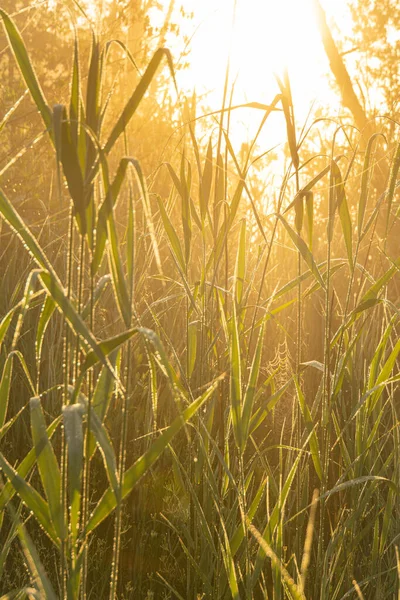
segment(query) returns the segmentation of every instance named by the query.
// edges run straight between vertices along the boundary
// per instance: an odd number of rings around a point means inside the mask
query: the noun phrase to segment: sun
[[[282,74],[284,69],[288,69],[298,119],[304,121],[312,103],[333,107],[340,104],[338,97],[333,93],[328,81],[329,65],[322,46],[316,22],[312,0],[230,0],[203,0],[195,5],[192,0],[183,0],[183,7],[194,12],[191,32],[186,32],[189,37],[189,69],[179,74],[179,82],[184,90],[196,89],[198,95],[205,94],[210,107],[217,110],[220,106],[228,56],[230,64],[230,81],[234,88],[235,103],[254,102],[268,103],[278,91],[274,74]],[[329,20],[350,32],[351,22],[348,0],[320,0]],[[179,47],[175,46],[170,49],[179,55]]]

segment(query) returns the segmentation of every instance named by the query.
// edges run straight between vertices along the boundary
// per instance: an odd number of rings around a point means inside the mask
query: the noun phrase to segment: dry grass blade
[[[352,582],[358,598],[360,599],[358,600],[364,600],[364,597],[362,593],[359,585],[355,579]]]
[[[306,600],[303,592],[299,588],[271,547],[257,529],[248,520],[248,528],[262,549],[265,554],[271,561],[273,565],[277,567],[288,590],[289,597],[295,600]]]
[[[316,512],[318,504],[319,491],[317,488],[313,493],[313,498],[312,498],[310,514],[307,526],[302,559],[301,563],[300,572],[301,576],[300,577],[301,587],[303,594],[305,591],[305,586],[308,569],[310,564],[311,556],[312,541],[314,532]]]

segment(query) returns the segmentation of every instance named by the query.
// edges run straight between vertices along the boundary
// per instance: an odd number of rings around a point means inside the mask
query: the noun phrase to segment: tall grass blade
[[[267,554],[265,551],[265,547],[270,547],[275,531],[279,524],[279,520],[283,518],[283,513],[292,484],[297,471],[301,456],[300,451],[292,466],[281,490],[279,496],[266,525],[263,531],[261,538],[266,542],[267,546],[260,544],[260,547],[257,553],[253,576],[253,588],[256,583],[260,574],[261,569]]]
[[[207,149],[201,181],[200,196],[200,212],[203,223],[208,212],[208,209],[211,191],[213,172],[213,157],[212,138],[210,137]]]
[[[231,412],[234,435],[237,447],[240,449],[243,443],[242,439],[243,435],[242,424],[242,387],[241,364],[241,357],[239,335],[237,315],[235,304],[233,308],[233,313],[230,325],[231,332],[230,335],[230,400]]]
[[[44,491],[48,502],[51,519],[59,539],[65,539],[66,533],[63,513],[60,500],[61,496],[61,479],[59,467],[55,453],[48,437],[42,408],[40,398],[32,398],[30,401],[31,423],[32,436],[35,448],[37,463]]]
[[[228,580],[229,587],[232,599],[235,600],[240,600],[240,597],[236,572],[235,562],[234,562],[230,545],[229,539],[224,525],[222,519],[220,520],[223,531],[224,537],[224,542],[220,540],[221,549],[225,568]]]
[[[307,431],[309,435],[309,443],[311,455],[315,470],[321,482],[323,480],[323,470],[317,434],[315,429],[316,425],[313,421],[310,410],[307,404],[303,393],[296,377],[294,379],[296,388],[297,396],[302,415],[306,425]]]
[[[246,513],[246,517],[248,522],[252,522],[259,507],[265,491],[267,481],[265,479],[260,485],[255,495],[253,500]],[[230,545],[232,556],[235,557],[244,539],[245,535],[245,527],[242,521],[237,528],[230,541]]]
[[[138,333],[139,329],[135,327],[122,333],[107,339],[103,341],[98,342],[98,346],[100,349],[103,356],[106,357],[116,349],[118,348],[127,341],[132,338],[132,336]],[[98,354],[92,350],[86,354],[86,356],[81,368],[81,373],[85,372],[96,364],[100,361]]]
[[[308,243],[311,253],[313,249],[313,243],[314,221],[314,195],[312,191],[306,192],[305,199],[306,210],[307,222]]]
[[[300,189],[296,194],[293,200],[289,205],[284,211],[283,214],[284,214],[293,208],[298,200],[303,197],[306,197],[307,194],[312,191],[315,186],[330,170],[331,166],[329,165],[320,172],[307,184]]]
[[[114,493],[116,497],[118,497],[119,489],[119,481],[116,456],[113,446],[103,423],[95,411],[93,410],[91,414],[90,423],[91,432],[95,438],[102,456],[108,479]],[[79,396],[79,401],[86,414],[88,410],[88,401],[81,393]]]
[[[157,195],[157,201],[161,217],[163,222],[164,228],[166,232],[172,249],[178,262],[183,272],[185,271],[185,261],[182,250],[180,242],[175,229],[172,224],[165,209],[164,204],[160,197]]]
[[[96,340],[67,296],[59,283],[57,278],[52,274],[45,271],[40,271],[40,278],[47,291],[50,293],[57,306],[71,326],[74,332],[82,337],[92,349],[97,358],[105,365],[112,370],[111,366]]]
[[[32,448],[20,463],[18,467],[15,471],[15,474],[23,480],[26,478],[36,463],[36,455],[35,448]],[[12,498],[17,490],[15,486],[12,483],[8,482],[2,487],[0,494],[0,515],[4,509]],[[57,417],[49,426],[47,429],[47,435],[50,440],[61,421],[61,417]]]
[[[331,497],[334,493],[339,493],[349,488],[365,484],[366,482],[381,483],[386,483],[391,491],[392,491],[396,494],[400,493],[398,489],[394,482],[384,477],[371,475],[365,475],[336,485],[325,493],[320,495],[319,500]]]
[[[36,360],[38,366],[40,361],[44,337],[47,327],[54,312],[56,308],[56,305],[51,296],[47,295],[43,304],[40,315],[36,331],[35,342]]]
[[[325,283],[316,264],[313,256],[303,239],[299,236],[281,215],[278,215],[278,217],[284,226],[290,237],[308,266],[311,272],[317,280],[323,289],[325,289]]]
[[[0,383],[0,430],[2,429],[5,423],[7,414],[10,392],[12,373],[14,355],[11,352],[7,357],[7,358],[4,364],[1,376]]]
[[[108,181],[108,176],[106,182],[107,188],[105,197],[98,211],[96,226],[96,245],[91,267],[92,275],[95,275],[101,263],[107,239],[107,227],[109,219],[113,217],[113,211],[118,201],[118,197],[125,178],[126,173],[129,162],[127,159],[122,159],[119,163],[115,177],[111,184]]]
[[[111,151],[117,140],[125,130],[131,119],[134,115],[142,99],[153,79],[163,59],[166,58],[172,77],[175,80],[174,68],[170,51],[165,48],[159,48],[154,54],[145,72],[136,88],[127,103],[113,128],[105,144],[104,149],[106,155]]]
[[[26,249],[31,255],[40,267],[53,272],[53,267],[32,233],[14,208],[12,204],[2,190],[0,188],[0,213],[8,224],[16,233],[23,243]]]
[[[152,243],[156,263],[160,276],[163,272],[160,254],[158,246],[157,236],[156,236],[148,190],[146,182],[139,161],[132,158],[127,159],[132,166],[138,188],[141,194],[143,209],[146,217],[147,225]]]
[[[235,296],[237,305],[240,306],[242,301],[245,276],[246,254],[246,221],[244,218],[242,221],[239,237],[238,247],[236,259],[235,274]]]
[[[91,54],[89,64],[86,103],[86,123],[96,135],[99,133],[99,126],[101,99],[101,75],[103,70],[102,67],[102,55],[100,51],[100,44],[93,31],[92,36]],[[89,166],[91,162],[89,158]]]
[[[6,113],[0,122],[0,134],[3,129],[11,117],[23,101],[29,90],[27,88],[25,91],[9,110]]]
[[[194,368],[196,363],[197,351],[197,344],[198,340],[197,331],[198,325],[196,321],[188,323],[188,328],[188,379],[192,376]]]
[[[47,129],[52,132],[52,118],[51,111],[45,99],[43,92],[31,62],[24,43],[19,31],[11,17],[2,9],[0,9],[0,15],[3,21],[10,47],[12,48],[14,55],[24,80],[41,115]]]
[[[83,407],[78,404],[68,406],[64,406],[62,410],[64,427],[66,437],[68,453],[68,479],[69,491],[70,513],[70,524],[72,540],[72,544],[74,544],[78,533],[80,513],[81,493],[81,484],[83,460],[83,428],[82,423]]]
[[[293,105],[290,84],[287,72],[285,72],[283,81],[277,76],[275,76],[279,86],[281,94],[281,101],[285,119],[287,133],[287,137],[292,161],[294,168],[297,170],[299,166],[299,158],[296,137],[296,131],[293,110]]]
[[[2,319],[0,322],[0,349],[1,351],[2,344],[10,326],[13,318],[16,313],[17,315],[17,312],[20,307],[18,304],[10,309]]]
[[[375,351],[369,367],[368,388],[373,388],[376,381],[378,377],[378,371],[381,364],[382,358],[385,352],[393,330],[394,322],[394,318],[388,325],[385,330],[383,334]]]
[[[8,223],[15,231],[22,241],[26,249],[32,256],[39,266],[47,271],[40,271],[40,279],[49,293],[76,333],[82,336],[104,364],[108,367],[110,366],[106,358],[102,353],[93,335],[89,330],[65,293],[59,280],[50,262],[34,236],[15,210],[11,203],[0,188],[0,212]]]
[[[344,185],[340,169],[336,162],[332,160],[331,174],[333,174],[333,179],[336,193],[338,214],[340,219],[344,238],[349,262],[350,268],[352,271],[353,267],[352,244],[352,224],[348,207]],[[332,219],[332,225],[333,223],[333,217]]]
[[[378,295],[391,279],[397,271],[400,266],[400,258],[398,258],[390,268],[373,284],[363,296],[360,301],[359,307],[368,301],[377,299]]]
[[[359,239],[362,233],[366,208],[368,200],[369,188],[369,183],[372,177],[371,154],[374,141],[382,134],[380,133],[375,133],[369,138],[365,154],[362,174],[360,194],[360,198],[358,206],[357,224],[358,230]]]
[[[73,202],[75,215],[79,229],[82,235],[87,234],[88,226],[86,210],[87,206],[87,195],[85,189],[83,172],[82,171],[78,153],[79,148],[74,142],[73,132],[74,130],[73,125],[68,119],[66,108],[62,105],[61,144],[60,154],[63,170],[67,183],[69,192]]]
[[[25,588],[26,594],[30,599],[37,591],[37,596],[38,600],[45,598],[49,600],[57,600],[57,597],[46,573],[35,546],[23,523],[22,523],[18,514],[10,505],[9,509],[12,518],[16,524],[18,536],[20,540],[27,567],[31,578],[31,584],[35,585],[35,588]],[[9,597],[19,597],[23,598],[25,594],[15,596],[11,595]]]
[[[333,237],[338,195],[338,191],[336,188],[336,173],[338,169],[336,162],[332,158],[331,162],[330,175],[329,181],[328,202],[327,236],[328,244],[331,244]]]
[[[183,152],[181,159],[180,175],[181,187],[182,192],[181,197],[182,202],[181,204],[182,224],[184,236],[185,256],[185,260],[186,266],[189,262],[191,245],[192,233],[191,211],[190,204],[191,182],[191,167],[189,162],[186,166],[187,160]],[[186,175],[186,167],[188,171]]]
[[[103,367],[95,387],[92,399],[92,409],[98,417],[101,423],[103,423],[107,415],[109,408],[115,383],[113,376],[107,368]],[[91,432],[89,432],[90,437],[89,448],[89,456],[92,457],[96,448],[96,442]],[[116,369],[116,364],[118,361],[118,351],[114,351],[109,357],[110,362],[114,369]]]
[[[71,125],[71,135],[73,143],[77,148],[79,145],[79,135],[81,111],[81,92],[79,50],[78,39],[75,33],[74,46],[74,53],[72,71],[70,96],[69,109],[69,117]]]
[[[96,305],[99,301],[104,291],[109,284],[111,280],[111,276],[108,274],[101,277],[98,281],[93,291],[93,295],[92,297],[83,308],[81,314],[82,319],[85,320],[89,317],[91,308],[95,308]]]
[[[249,435],[250,424],[253,410],[255,395],[260,369],[264,337],[264,325],[262,325],[260,330],[252,364],[248,383],[244,395],[242,417],[242,424],[243,434],[241,452],[243,453],[246,447]]]
[[[17,472],[8,462],[0,452],[0,466],[10,483],[21,499],[32,513],[45,532],[57,547],[59,544],[59,538],[54,527],[50,513],[49,506],[40,494],[22,477]],[[2,495],[6,492],[3,488]],[[9,496],[6,501],[9,501]]]

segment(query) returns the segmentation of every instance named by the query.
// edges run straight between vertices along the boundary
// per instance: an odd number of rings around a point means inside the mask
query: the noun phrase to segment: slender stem
[[[128,343],[126,368],[125,389],[122,399],[122,415],[121,434],[119,452],[119,467],[118,471],[119,483],[119,491],[115,516],[114,529],[112,564],[109,600],[114,600],[117,596],[117,592],[119,569],[119,563],[121,543],[122,505],[122,494],[123,478],[125,470],[128,427],[128,415],[129,401],[131,393],[131,370],[133,357],[132,356],[132,343],[130,339]],[[129,295],[131,307],[133,306],[134,298],[134,266],[135,244],[133,241],[131,252],[132,250],[131,263],[133,269],[129,283]],[[128,152],[128,143],[125,129],[124,134],[124,142],[126,154]],[[134,211],[133,201],[128,204],[129,210]],[[133,219],[131,222],[134,228],[134,212],[133,213]]]
[[[88,380],[88,399],[87,422],[87,432],[85,442],[85,457],[83,489],[84,489],[83,525],[85,528],[88,518],[88,510],[90,483],[90,444],[91,438],[90,434],[91,428],[92,403],[93,391],[93,371],[90,369]],[[87,584],[88,564],[87,540],[85,540],[85,544],[83,566],[83,574],[82,578],[83,584],[83,597],[85,598],[87,593],[86,588]],[[93,331],[94,311],[94,279],[91,273],[90,282],[90,330]]]
[[[332,220],[335,216],[331,214],[331,206],[334,201],[330,199],[328,208],[327,262],[326,280],[325,301],[325,327],[324,350],[323,392],[322,411],[322,420],[323,454],[322,458],[323,466],[324,479],[322,483],[322,493],[324,493],[327,487],[329,472],[330,457],[329,453],[330,435],[330,429],[327,425],[330,414],[330,397],[331,393],[330,389],[331,385],[330,380],[330,359],[331,355],[330,346],[330,323],[331,319],[330,298],[330,282],[331,260],[331,233],[333,225]],[[325,502],[324,497],[321,500],[319,532],[317,554],[318,552],[317,564],[320,564],[322,555],[324,551],[325,537],[324,526]],[[320,591],[321,599],[326,598],[326,590],[321,579],[321,587]],[[329,194],[334,194],[335,181],[331,178]]]
[[[112,567],[110,591],[110,600],[114,600],[117,596],[117,591],[119,568],[119,561],[121,541],[122,505],[122,493],[123,477],[125,469],[126,457],[126,452],[128,425],[128,403],[131,392],[131,379],[130,372],[132,360],[132,341],[128,342],[127,356],[126,379],[125,389],[122,400],[122,416],[121,435],[119,453],[119,494],[117,500],[116,514],[115,518],[113,548]]]
[[[68,405],[68,391],[69,379],[70,357],[70,333],[69,326],[64,318],[63,328],[64,326],[63,349],[63,396],[62,400],[63,406]],[[61,445],[61,463],[60,467],[61,473],[61,508],[66,522],[67,520],[67,452],[64,428],[62,428]],[[67,271],[67,298],[71,299],[72,283],[72,267],[74,222],[73,211],[71,206],[69,218],[69,226],[66,273]],[[67,549],[68,541],[63,539],[61,542],[61,596],[63,600],[67,597]]]
[[[245,557],[246,565],[245,569],[246,585],[246,598],[251,598],[251,561],[249,544],[248,533],[247,503],[245,479],[243,453],[238,456],[240,475],[240,481],[239,506],[244,530],[244,534],[246,558]]]
[[[302,361],[302,285],[301,281],[302,267],[302,260],[300,251],[298,251],[298,256],[297,273],[298,277],[297,296],[297,321],[296,344],[296,371],[299,387],[301,384],[300,365]],[[295,415],[296,413],[296,442],[298,447],[301,448],[301,410],[299,402],[297,401]],[[299,533],[299,526],[297,526],[296,538],[296,556],[300,559],[301,547],[301,541]],[[301,489],[301,475],[300,464],[296,472],[297,490]],[[296,183],[296,194],[298,193],[300,188],[299,181],[299,172],[297,168],[295,173]],[[300,513],[300,504],[301,500],[299,492],[296,496],[296,511]],[[299,230],[297,234],[301,235],[301,230]],[[302,204],[304,201],[302,198],[301,200]],[[304,210],[302,206],[300,210]]]

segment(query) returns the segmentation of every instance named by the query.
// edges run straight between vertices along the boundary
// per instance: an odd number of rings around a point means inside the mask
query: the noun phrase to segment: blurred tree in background
[[[400,97],[400,72],[399,68],[400,52],[400,4],[395,0],[386,0],[382,2],[375,0],[353,0],[351,4],[351,13],[354,25],[352,43],[357,52],[357,62],[367,86],[375,89],[378,95],[378,101],[383,100],[386,108],[392,117],[398,112]],[[366,97],[369,89],[365,89]]]

